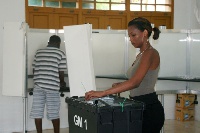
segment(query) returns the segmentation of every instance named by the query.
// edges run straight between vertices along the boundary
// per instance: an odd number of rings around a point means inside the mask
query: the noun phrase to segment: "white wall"
[[[197,0],[174,0],[174,29],[200,29],[200,25],[195,17],[194,13],[195,1]]]
[[[23,103],[22,98],[16,97],[10,97],[2,96],[2,79],[3,81],[2,72],[2,54],[3,34],[3,23],[7,21],[25,21],[25,0],[3,0],[5,1],[1,1],[0,16],[0,68],[0,132],[3,133],[8,133],[16,131],[22,131],[23,125]],[[177,29],[199,29],[200,27],[200,26],[196,20],[196,19],[193,12],[195,0],[175,0],[174,21],[174,28]],[[170,106],[170,103],[165,103],[166,107]],[[166,101],[167,101],[168,96],[165,97]],[[170,98],[172,96],[169,96],[169,100]]]

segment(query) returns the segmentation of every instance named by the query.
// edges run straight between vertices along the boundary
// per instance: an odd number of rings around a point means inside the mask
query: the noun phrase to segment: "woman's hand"
[[[88,100],[95,98],[97,98],[105,96],[105,95],[104,91],[92,91],[94,90],[87,92],[85,94],[85,99]]]
[[[111,92],[113,91],[110,92],[112,93],[110,93],[107,91],[112,89],[111,87],[110,89],[103,91],[92,91],[94,90],[85,93],[85,99],[88,100],[95,98],[99,98],[110,94],[116,94]],[[113,82],[112,87],[114,87],[122,83],[123,82],[119,82],[118,83],[114,83]]]

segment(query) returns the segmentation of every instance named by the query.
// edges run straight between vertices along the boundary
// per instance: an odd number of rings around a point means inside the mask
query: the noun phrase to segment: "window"
[[[28,6],[33,6],[46,7],[61,8],[78,8],[78,0],[28,0]]]
[[[104,10],[126,10],[125,7],[126,1],[124,0],[82,0],[82,8],[85,9],[89,9]]]
[[[28,5],[31,6],[42,6],[43,4],[42,5],[42,0],[28,0]]]
[[[130,0],[130,11],[155,11],[170,12],[171,10],[171,1],[173,0]]]
[[[46,7],[55,7],[56,8],[57,7],[58,9],[59,5],[59,2],[54,0],[46,0],[44,4]]]
[[[171,8],[172,0],[129,0],[131,1],[125,0],[28,0],[28,6],[36,6],[45,7],[64,8],[77,8],[99,10],[119,10],[124,11],[128,9],[126,9],[127,3],[131,2],[130,3],[130,11],[154,11],[167,12],[171,12],[172,9]],[[80,4],[81,2],[82,4],[81,6]],[[80,5],[80,7],[78,6]]]

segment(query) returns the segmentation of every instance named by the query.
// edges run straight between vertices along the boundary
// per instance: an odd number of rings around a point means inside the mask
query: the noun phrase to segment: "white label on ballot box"
[[[79,115],[74,115],[74,121],[75,125],[80,127],[83,128],[83,124],[85,124],[85,127],[87,131],[87,119],[84,120],[84,123],[82,117],[78,116]]]

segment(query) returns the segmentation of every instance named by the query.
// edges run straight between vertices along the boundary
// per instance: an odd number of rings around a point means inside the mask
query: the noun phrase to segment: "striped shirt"
[[[44,89],[55,90],[59,90],[60,88],[60,82],[59,75],[59,71],[66,71],[67,69],[66,57],[64,52],[58,48],[52,47],[45,47],[47,48],[37,50],[37,52],[36,52],[32,66],[34,70],[34,74],[33,81],[34,79],[34,84]]]

